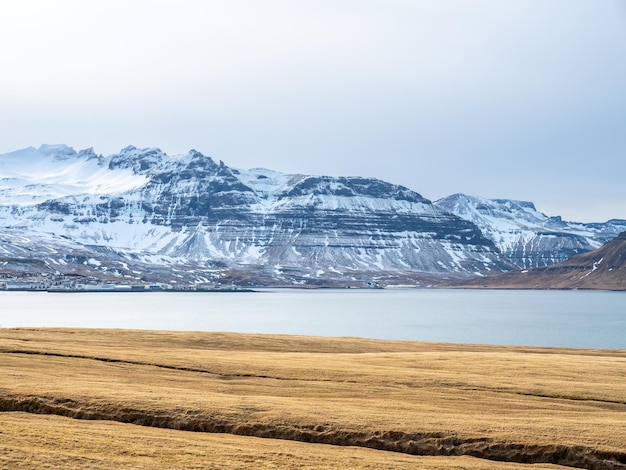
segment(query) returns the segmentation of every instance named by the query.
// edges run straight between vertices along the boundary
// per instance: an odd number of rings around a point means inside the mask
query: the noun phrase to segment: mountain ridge
[[[464,219],[472,222],[481,228],[481,232],[496,245],[501,252],[519,268],[532,268],[548,266],[565,260],[575,255],[596,249],[626,229],[626,220],[612,219],[604,223],[584,223],[563,221],[560,216],[550,217],[538,211],[532,202],[507,199],[490,199],[458,193],[433,202],[434,204]]]
[[[63,144],[28,148],[0,156],[0,275],[69,273],[118,282],[163,282],[173,284],[211,284],[343,286],[389,283],[428,285],[512,270],[527,262],[557,262],[577,251],[588,251],[622,225],[566,223],[537,212],[533,204],[501,199],[490,202],[494,207],[490,219],[471,219],[456,201],[456,214],[448,207],[451,199],[432,202],[413,190],[373,178],[286,174],[261,168],[247,170],[232,168],[195,150],[171,157],[157,148],[124,147],[119,153],[106,156],[96,154],[92,148],[77,151]],[[502,207],[526,213],[534,224],[527,222],[526,232],[543,240],[532,256],[518,257],[496,236],[504,223],[492,223]],[[569,241],[557,255],[547,259],[543,254],[553,239]],[[505,218],[511,231],[516,225]],[[543,234],[549,228],[555,233]]]
[[[76,152],[70,147],[59,145],[21,151],[28,164],[21,168],[16,161],[21,152],[13,152],[8,159],[0,155],[0,224],[4,227],[5,251],[14,258],[28,253],[31,258],[45,261],[51,270],[65,271],[68,260],[83,260],[81,270],[126,276],[136,280],[148,280],[149,266],[177,267],[181,282],[222,282],[225,271],[238,271],[238,278],[263,279],[263,283],[295,284],[344,283],[384,278],[460,277],[510,269],[510,265],[474,225],[438,208],[415,191],[373,178],[285,175],[269,170],[243,170],[231,168],[196,151],[171,157],[156,148],[125,147],[120,153],[102,157],[89,150]],[[28,227],[28,240],[18,238],[22,227]],[[161,270],[158,278],[176,283]]]

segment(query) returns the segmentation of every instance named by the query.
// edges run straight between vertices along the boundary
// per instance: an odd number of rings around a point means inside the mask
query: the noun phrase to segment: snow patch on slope
[[[72,148],[62,145],[43,145],[38,149],[28,148],[0,156],[0,204],[22,206],[35,205],[51,199],[56,199],[78,194],[119,194],[136,189],[144,185],[148,180],[145,176],[133,174],[132,170],[110,171],[105,161],[89,157],[93,154],[87,150],[77,154]]]

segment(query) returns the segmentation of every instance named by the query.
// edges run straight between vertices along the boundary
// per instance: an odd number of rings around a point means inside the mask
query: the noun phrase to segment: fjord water
[[[626,293],[601,291],[445,290],[432,289],[338,290],[313,290],[279,289],[254,292],[190,293],[151,292],[141,293],[72,293],[0,292],[0,327],[72,327],[241,332],[331,336],[346,336],[387,339],[463,343],[618,349],[626,349]]]

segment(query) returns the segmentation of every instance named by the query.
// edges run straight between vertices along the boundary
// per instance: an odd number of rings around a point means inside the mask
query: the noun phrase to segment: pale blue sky
[[[0,154],[40,143],[65,143],[79,149],[93,146],[97,153],[111,154],[130,144],[140,147],[159,147],[173,155],[193,148],[235,167],[265,167],[289,173],[372,176],[410,187],[432,200],[457,192],[534,201],[540,211],[574,221],[597,221],[626,217],[626,0],[306,0],[90,0],[21,0],[0,5]]]

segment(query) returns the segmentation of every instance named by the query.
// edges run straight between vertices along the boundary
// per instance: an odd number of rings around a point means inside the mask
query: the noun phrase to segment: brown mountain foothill
[[[626,232],[623,232],[596,250],[574,256],[563,262],[542,268],[514,271],[502,274],[469,280],[457,286],[463,287],[496,288],[541,289],[587,289],[610,290],[626,290]]]

